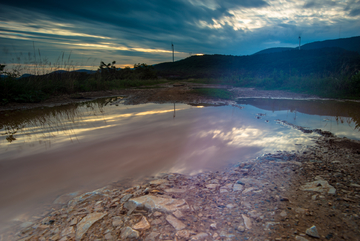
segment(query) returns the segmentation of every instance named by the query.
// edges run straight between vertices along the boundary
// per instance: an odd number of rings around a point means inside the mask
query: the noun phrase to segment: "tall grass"
[[[156,84],[164,81],[158,80],[155,71],[152,66],[144,64],[135,64],[133,69],[128,68],[122,69],[118,69],[114,66],[115,61],[110,65],[101,62],[99,69],[95,73],[79,72],[75,71],[76,66],[71,59],[71,52],[67,57],[65,53],[58,57],[56,62],[52,63],[42,56],[40,50],[36,51],[34,47],[34,52],[29,54],[22,59],[23,55],[17,57],[16,62],[10,70],[6,69],[6,65],[1,65],[0,74],[6,74],[0,80],[0,103],[5,104],[12,102],[39,102],[45,100],[51,96],[63,94],[71,94],[79,92],[93,91],[110,90],[142,86]],[[21,73],[27,73],[31,76],[24,76],[20,77]]]

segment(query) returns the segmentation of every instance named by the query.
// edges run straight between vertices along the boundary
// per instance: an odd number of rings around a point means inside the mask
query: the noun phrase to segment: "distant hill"
[[[288,47],[274,47],[276,48],[271,48],[265,49],[255,53],[254,55],[257,54],[265,54],[272,53],[281,52],[285,51],[294,50],[294,48]]]
[[[356,36],[358,37],[344,38],[331,40],[319,41],[306,44],[305,44],[300,48],[306,50],[324,48],[335,47],[342,48],[346,50],[353,51],[360,53],[360,36]]]
[[[320,41],[313,42],[305,44],[300,47],[300,49],[307,50],[313,49],[328,48],[341,48],[350,51],[355,51],[359,53],[360,53],[360,36],[355,36],[357,37],[343,38],[330,40]],[[271,48],[265,49],[255,53],[254,55],[259,54],[267,54],[271,53],[287,51],[292,50],[298,50],[298,47],[293,48],[285,47],[274,47],[276,48]]]
[[[91,74],[98,72],[93,70],[80,69],[78,70],[73,71],[76,72],[81,72]]]
[[[243,76],[249,78],[263,78],[274,75],[303,76],[315,75],[320,76],[351,75],[360,70],[360,54],[356,52],[347,50],[340,48],[322,48],[316,49],[277,52],[265,54],[258,54],[247,56],[215,55],[192,56],[185,59],[174,62],[161,63],[154,66],[160,76],[168,78],[216,78],[220,77],[233,78],[237,78],[234,76]]]

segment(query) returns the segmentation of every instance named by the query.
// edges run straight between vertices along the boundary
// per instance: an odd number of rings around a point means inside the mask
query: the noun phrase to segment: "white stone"
[[[215,189],[220,185],[216,184],[208,184],[205,186],[209,189]]]
[[[149,210],[154,211],[159,211],[164,212],[171,213],[177,210],[189,210],[189,206],[186,203],[184,199],[176,199],[159,197],[150,195],[145,195],[147,196],[143,196],[135,198],[129,200],[129,202],[133,202],[136,206],[142,206]]]
[[[333,194],[333,196],[336,192],[336,189],[327,182],[327,181],[319,179],[315,181],[307,183],[299,188],[301,189],[299,190],[307,191],[311,191],[323,193],[327,192],[329,194]]]
[[[182,238],[188,239],[190,236],[190,231],[188,230],[180,230],[176,232],[176,236]]]
[[[220,193],[228,193],[228,190],[223,188],[220,188]]]
[[[134,230],[133,229],[129,227],[126,227],[121,230],[121,234],[120,236],[122,240],[131,239],[136,239],[140,237],[138,236],[140,236],[138,231]]]
[[[184,189],[181,189],[172,188],[168,189],[163,190],[167,193],[184,193],[188,190]]]
[[[227,204],[226,207],[230,209],[234,208],[236,206],[232,204]]]
[[[146,230],[150,228],[151,227],[149,223],[145,217],[143,215],[141,219],[141,220],[132,227],[133,229],[143,231],[141,230]]]
[[[168,180],[164,179],[156,179],[158,180],[154,180],[150,181],[150,184],[153,185],[158,185],[166,183],[168,183]]]
[[[76,237],[76,241],[80,241],[83,237],[83,236],[93,224],[104,217],[108,213],[93,213],[89,214],[84,218],[77,224]]]
[[[256,188],[252,187],[248,187],[250,188],[246,188],[242,193],[243,194],[245,194],[254,190]]]
[[[177,230],[181,230],[185,228],[187,226],[179,220],[175,218],[175,217],[171,215],[167,215],[166,218],[167,221]]]
[[[117,216],[115,217],[113,217],[112,220],[112,224],[114,227],[121,226],[123,223],[123,219],[122,221],[121,217]]]
[[[206,233],[202,233],[204,232],[200,233],[199,233],[192,237],[190,240],[195,240],[193,241],[197,240],[201,240],[207,238],[209,235]]]
[[[295,240],[302,241],[307,241],[309,240],[305,238],[300,236],[296,236],[295,239]]]
[[[233,190],[234,192],[238,191],[242,191],[244,189],[244,185],[238,184],[234,184],[233,186]]]
[[[184,214],[179,210],[175,210],[177,211],[173,212],[173,214],[176,218],[180,218],[184,217]]]
[[[244,219],[245,226],[247,229],[251,229],[252,227],[252,223],[250,218],[243,214],[241,214],[243,219]]]
[[[73,227],[71,226],[65,229],[61,232],[61,237],[65,236],[69,236],[75,234],[75,231]]]

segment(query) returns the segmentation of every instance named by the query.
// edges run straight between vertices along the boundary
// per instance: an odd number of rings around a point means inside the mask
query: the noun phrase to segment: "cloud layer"
[[[63,52],[71,52],[73,60],[81,62],[85,59],[91,59],[96,62],[116,60],[120,65],[132,65],[138,62],[144,62],[150,64],[171,61],[171,42],[175,44],[176,59],[180,59],[196,53],[244,55],[253,53],[265,48],[280,46],[297,46],[298,36],[302,36],[303,43],[321,40],[360,35],[360,0],[319,0],[315,1],[275,0],[170,0],[136,1],[112,0],[107,2],[89,1],[72,1],[66,0],[59,2],[19,0],[0,4],[0,31],[1,55],[0,62],[11,63],[13,57],[39,48],[49,59],[53,59]]]

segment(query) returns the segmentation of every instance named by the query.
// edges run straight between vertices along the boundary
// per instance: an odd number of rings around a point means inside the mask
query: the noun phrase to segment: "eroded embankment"
[[[360,235],[359,228],[360,179],[358,175],[360,164],[360,143],[343,138],[331,137],[318,137],[314,146],[309,146],[301,152],[280,152],[269,154],[247,161],[227,170],[203,173],[193,176],[177,174],[167,174],[156,177],[151,177],[145,182],[134,187],[111,189],[105,188],[81,195],[65,204],[59,209],[53,211],[38,220],[21,224],[14,236],[3,236],[3,240],[163,240],[312,240],[316,238],[332,240],[359,240]]]

